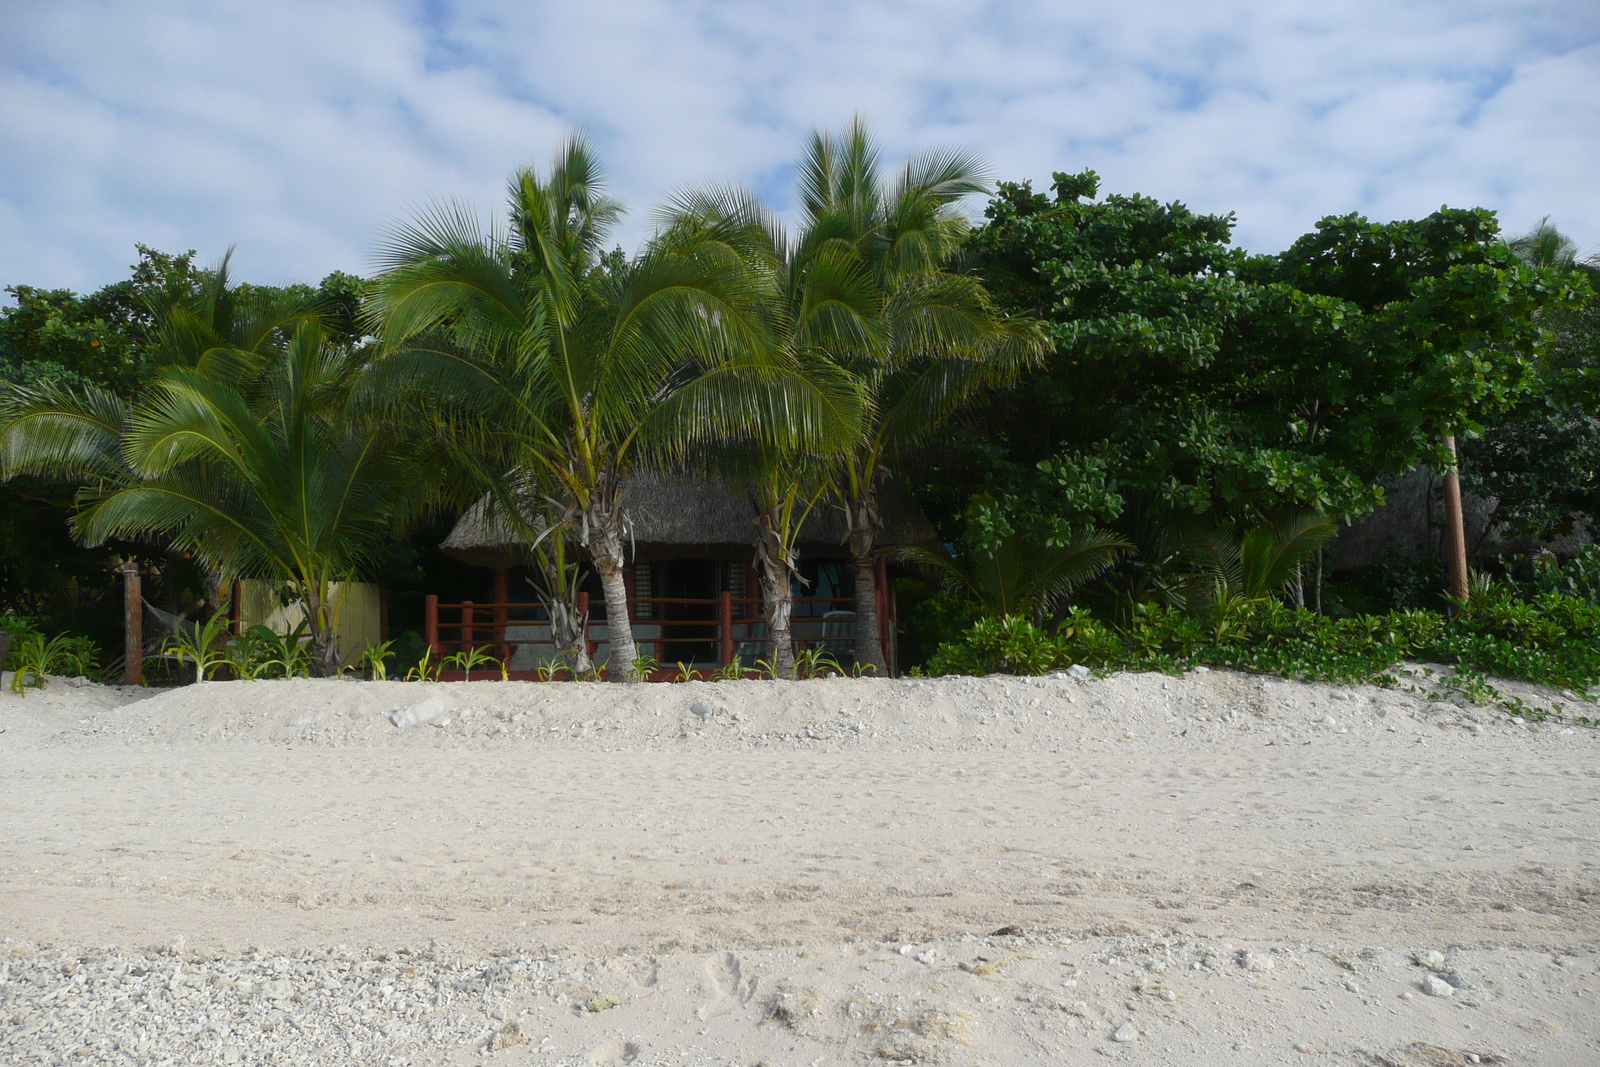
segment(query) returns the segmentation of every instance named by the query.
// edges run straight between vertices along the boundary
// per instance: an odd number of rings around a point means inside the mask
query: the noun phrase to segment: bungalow
[[[768,654],[759,583],[754,564],[754,510],[737,486],[680,475],[639,471],[624,482],[623,501],[632,522],[632,557],[626,572],[634,637],[641,651],[674,675],[678,664],[704,671],[727,665],[737,656],[747,667]],[[529,677],[555,657],[546,607],[538,601],[524,569],[526,546],[505,523],[493,520],[482,501],[464,514],[440,547],[458,560],[495,570],[494,604],[440,603],[436,597],[427,598],[427,640],[441,655],[472,647],[486,647],[517,676]],[[844,518],[837,508],[821,503],[809,516],[798,539],[799,575],[795,583],[794,637],[799,648],[822,647],[844,663],[850,662],[854,637],[855,581],[845,542]],[[889,481],[878,494],[884,532],[880,548],[937,542],[937,534],[901,483]],[[592,657],[603,663],[609,654],[605,606],[597,577],[590,574],[580,598],[579,611],[587,610],[587,634]],[[885,658],[893,669],[895,602],[886,562],[879,557],[878,580]]]

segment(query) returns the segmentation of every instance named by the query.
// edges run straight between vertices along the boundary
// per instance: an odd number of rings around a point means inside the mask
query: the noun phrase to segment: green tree
[[[844,376],[842,380],[813,369],[807,374],[842,411],[860,411],[853,441],[832,464],[832,493],[846,518],[856,589],[855,658],[859,665],[884,671],[875,564],[882,535],[877,499],[881,480],[978,390],[1011,380],[1043,351],[1043,336],[1031,320],[1008,318],[997,309],[978,277],[954,269],[969,227],[958,206],[968,196],[986,188],[978,159],[964,152],[932,151],[910,159],[892,180],[884,173],[879,150],[862,119],[855,119],[842,134],[814,131],[798,164],[802,221],[792,240],[772,214],[744,189],[702,190],[678,197],[669,219],[692,219],[730,234],[730,247],[755,269],[773,333],[798,366],[820,357]],[[765,560],[794,557],[772,509],[801,493],[800,482],[792,477],[784,484],[757,485],[765,572],[780,573]],[[800,468],[769,458],[767,471]],[[775,588],[767,600],[785,601],[788,593]]]
[[[1510,412],[1463,442],[1463,482],[1468,489],[1496,501],[1495,517],[1517,536],[1546,538],[1569,533],[1575,523],[1600,516],[1600,376],[1600,297],[1592,292],[1574,307],[1550,306],[1539,313],[1540,324],[1548,331],[1549,343],[1537,363],[1535,387]],[[1530,267],[1576,268],[1589,278],[1591,291],[1600,277],[1600,256],[1578,264],[1575,244],[1545,219],[1531,232],[1506,242],[1511,251]]]
[[[112,537],[155,540],[192,553],[205,563],[219,587],[240,576],[287,581],[306,602],[316,659],[324,672],[338,667],[329,584],[354,578],[383,551],[397,526],[428,502],[429,468],[387,422],[361,416],[354,406],[365,355],[350,346],[329,344],[320,318],[291,296],[261,292],[242,300],[223,265],[202,277],[198,292],[168,308],[159,324],[155,366],[132,401],[96,385],[69,386],[51,382],[9,392],[0,416],[0,477],[28,474],[81,482],[74,532],[88,546]]]
[[[1353,215],[1327,219],[1280,256],[1251,256],[1230,247],[1232,216],[1205,216],[1138,196],[1095,197],[1099,180],[1088,172],[1055,175],[1054,196],[1035,194],[1027,184],[1002,184],[972,247],[992,290],[1012,309],[1048,319],[1055,350],[1043,368],[985,405],[986,434],[964,427],[946,449],[947,483],[992,486],[1017,527],[1079,526],[1108,498],[1085,479],[1084,458],[1115,456],[1116,527],[1143,545],[1164,541],[1138,532],[1219,523],[1259,525],[1303,509],[1350,520],[1382,502],[1379,476],[1439,457],[1441,434],[1480,428],[1529,388],[1533,364],[1548,338],[1535,313],[1576,293],[1569,270],[1525,267],[1499,240],[1492,213],[1445,209],[1421,220],[1377,224]],[[1060,462],[1079,472],[1063,479]]]
[[[819,351],[849,376],[865,407],[857,439],[833,468],[834,493],[846,519],[856,592],[855,659],[858,664],[884,671],[875,564],[883,534],[877,498],[882,481],[980,390],[1010,381],[1045,352],[1045,338],[1035,321],[1002,313],[978,276],[958,269],[969,226],[959,207],[965,198],[986,188],[981,163],[969,153],[936,149],[911,158],[891,179],[865,123],[857,118],[838,136],[821,130],[812,135],[799,163],[800,228],[784,259],[786,316],[794,346]]]
[[[96,384],[122,393],[130,391],[155,351],[158,316],[165,307],[193,294],[199,276],[192,263],[194,251],[173,257],[139,244],[139,260],[128,279],[109,284],[86,296],[63,290],[48,290],[17,284],[4,290],[16,300],[15,306],[0,309],[0,382],[28,385],[44,381]]]
[[[524,169],[511,181],[509,225],[485,233],[463,206],[440,206],[396,231],[388,241],[373,295],[375,320],[387,352],[383,381],[420,391],[438,437],[473,486],[497,499],[502,515],[524,515],[525,535],[539,535],[517,497],[534,496],[550,503],[557,523],[572,529],[598,572],[605,591],[613,679],[628,677],[637,658],[629,618],[624,566],[630,526],[624,493],[626,475],[637,461],[681,462],[695,442],[762,436],[780,445],[814,437],[833,415],[789,375],[764,319],[748,270],[719,243],[684,230],[669,230],[632,260],[600,249],[621,208],[604,194],[601,171],[585,139],[573,136],[558,152],[546,176]]]

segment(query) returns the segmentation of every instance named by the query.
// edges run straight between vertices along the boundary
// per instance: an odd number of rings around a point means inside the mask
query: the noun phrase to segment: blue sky
[[[1278,251],[1325,214],[1359,211],[1377,219],[1423,215],[1443,204],[1493,207],[1514,233],[1548,215],[1588,253],[1600,251],[1600,13],[1595,0],[1352,0],[1029,2],[850,0],[624,0],[583,4],[514,0],[50,1],[0,0],[0,281],[88,289],[126,275],[136,241],[213,260],[234,244],[239,276],[262,282],[313,280],[334,269],[365,271],[384,227],[434,196],[457,196],[494,211],[509,172],[545,158],[570,128],[589,129],[631,214],[616,237],[631,250],[646,233],[653,208],[677,186],[713,180],[749,183],[781,210],[790,206],[790,165],[807,130],[867,114],[892,159],[932,145],[957,144],[982,153],[995,176],[1047,185],[1051,170],[1097,169],[1104,191],[1138,192],[1238,215],[1237,241],[1256,251]]]

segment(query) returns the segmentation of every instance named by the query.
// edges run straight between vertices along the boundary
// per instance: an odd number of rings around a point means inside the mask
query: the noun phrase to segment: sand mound
[[[1236,673],[630,686],[517,683],[222,682],[161,692],[66,682],[0,700],[0,1060],[8,1063],[169,1063],[666,1065],[1153,1063],[1279,1064],[1312,1056],[1343,1064],[1589,1063],[1597,1060],[1600,736],[1587,728],[1517,721],[1421,669],[1395,687],[1332,687]],[[1573,695],[1502,685],[1504,697],[1579,711]]]

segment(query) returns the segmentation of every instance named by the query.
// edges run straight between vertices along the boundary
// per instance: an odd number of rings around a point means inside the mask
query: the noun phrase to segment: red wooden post
[[[236,636],[241,635],[243,630],[242,619],[242,582],[236,580],[231,584],[229,614],[231,631]]]
[[[506,639],[506,630],[508,619],[509,587],[509,577],[507,568],[497,568],[495,572],[494,595],[495,604],[494,611],[495,642],[498,646],[498,657],[503,661],[509,658],[511,651]]]
[[[142,668],[142,583],[138,565],[135,559],[129,559],[122,568],[124,583],[125,665],[122,684],[129,685],[139,685],[143,683]]]
[[[443,647],[439,638],[439,624],[438,620],[439,602],[438,596],[430,594],[425,596],[425,641],[435,656],[443,655]]]
[[[720,641],[719,656],[720,666],[725,667],[731,665],[734,653],[734,643],[732,631],[733,608],[732,603],[732,591],[725,590],[720,594],[719,615],[719,633]]]
[[[879,624],[880,640],[887,674],[892,675],[894,667],[892,657],[892,631],[893,625],[888,614],[888,581],[886,559],[879,555],[874,562],[875,575],[876,613]]]
[[[579,591],[575,597],[575,605],[580,621],[585,652],[592,657],[596,649],[593,642],[589,641],[589,615],[590,607],[589,596],[587,592]]]
[[[461,625],[460,630],[461,638],[460,649],[464,652],[470,650],[473,646],[474,601],[464,601],[461,606]]]

